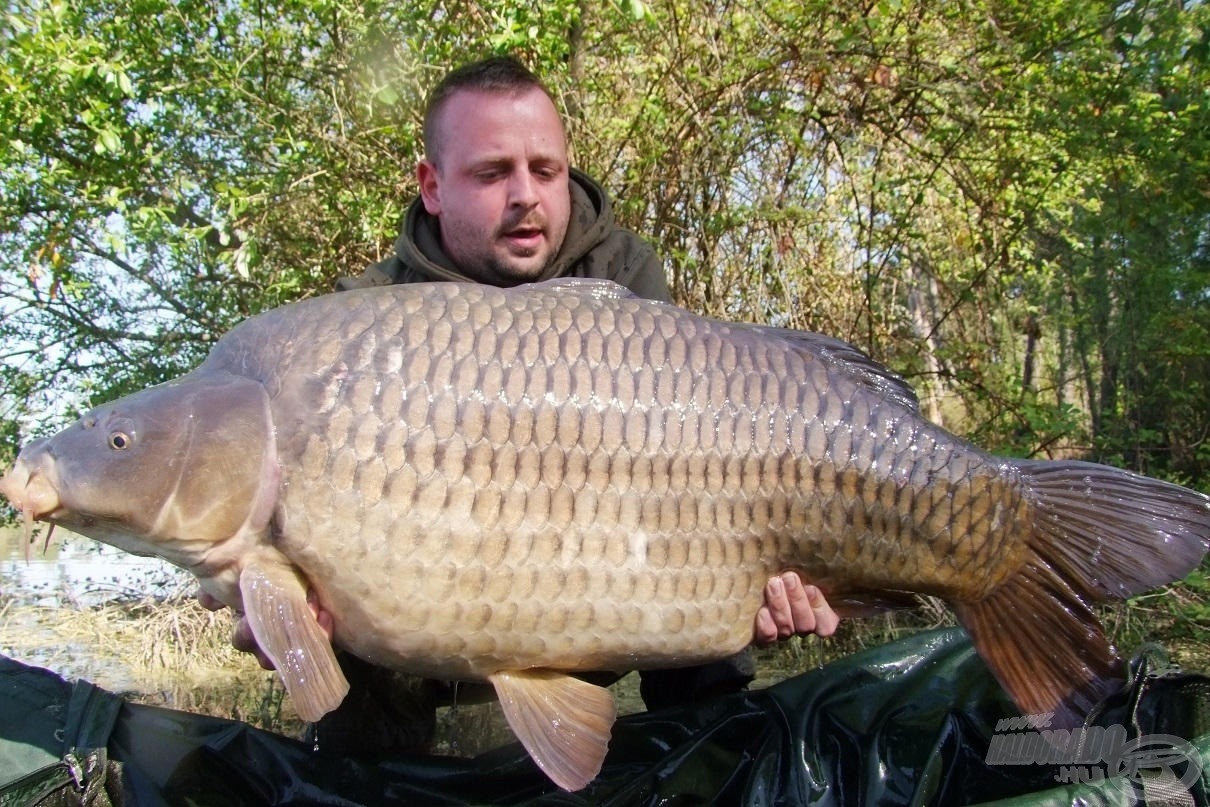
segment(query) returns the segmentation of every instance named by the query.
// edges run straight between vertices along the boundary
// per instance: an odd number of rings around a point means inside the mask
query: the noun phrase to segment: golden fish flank
[[[922,419],[908,385],[849,345],[814,334],[708,320],[672,306],[636,299],[607,281],[558,281],[508,290],[457,284],[400,286],[332,295],[267,312],[230,331],[198,369],[177,381],[104,405],[61,434],[25,447],[1,489],[28,518],[48,520],[134,551],[157,553],[195,571],[204,590],[247,613],[258,641],[274,660],[301,714],[312,720],[338,705],[347,687],[305,600],[310,587],[335,622],[335,643],[373,662],[434,677],[490,680],[518,737],[555,783],[571,791],[587,785],[601,767],[614,714],[609,694],[566,673],[690,664],[732,654],[746,644],[767,576],[791,568],[853,610],[903,602],[905,591],[943,596],[952,606],[983,657],[1022,710],[1072,721],[1116,687],[1121,670],[1088,604],[1164,584],[1194,569],[1207,549],[1210,507],[1198,493],[1104,466],[997,459]],[[121,453],[107,447],[115,429],[133,438]]]

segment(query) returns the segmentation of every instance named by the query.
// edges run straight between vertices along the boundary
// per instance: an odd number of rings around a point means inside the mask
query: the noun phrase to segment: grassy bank
[[[274,674],[261,670],[249,655],[234,651],[229,645],[230,615],[205,611],[189,596],[164,601],[134,600],[75,610],[24,604],[0,597],[0,652],[70,677],[82,677],[125,695],[131,701],[235,719],[301,739],[307,732]],[[1125,654],[1150,641],[1165,646],[1178,666],[1191,670],[1210,672],[1210,578],[1206,565],[1181,583],[1100,611],[1113,641]],[[766,686],[839,657],[922,630],[954,623],[946,608],[930,601],[914,611],[843,621],[836,636],[823,640],[813,637],[795,639],[757,651],[758,677],[755,686]],[[439,713],[437,747],[438,752],[473,754],[512,739],[495,703],[447,707]],[[623,713],[642,710],[635,675],[626,676],[613,687]]]

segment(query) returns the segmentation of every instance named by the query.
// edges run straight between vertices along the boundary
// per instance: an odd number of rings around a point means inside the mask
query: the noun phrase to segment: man
[[[643,297],[671,302],[662,265],[652,247],[633,233],[616,227],[608,195],[594,181],[569,166],[563,124],[547,91],[529,71],[511,59],[489,59],[452,72],[431,94],[424,124],[425,157],[415,169],[422,196],[411,204],[393,256],[369,268],[362,276],[338,280],[337,290],[382,284],[427,281],[470,281],[507,286],[559,277],[611,278]]]
[[[535,76],[514,59],[498,57],[473,63],[450,73],[431,93],[424,121],[425,158],[415,168],[421,195],[410,207],[393,256],[368,268],[361,276],[339,279],[337,290],[405,282],[456,281],[508,286],[560,277],[608,278],[647,298],[671,302],[661,262],[649,243],[615,225],[608,195],[592,179],[570,167],[564,124],[548,91]],[[465,703],[468,694],[375,668],[346,654],[340,660],[353,688],[345,703],[316,726],[319,748],[384,752],[391,748],[423,747],[432,736],[434,706],[456,698]],[[771,578],[754,622],[754,641],[763,645],[799,632],[831,635],[839,621],[816,587],[804,587],[795,574]],[[664,707],[743,689],[755,673],[746,651],[732,658],[695,668],[642,672],[641,693],[648,708]],[[257,650],[245,624],[237,627],[237,646]]]
[[[452,71],[431,91],[422,128],[426,156],[415,168],[421,196],[410,205],[393,256],[370,267],[361,276],[338,279],[337,290],[396,283],[435,281],[469,281],[508,286],[560,277],[608,278],[645,298],[671,302],[662,263],[650,245],[634,233],[616,226],[608,194],[591,178],[569,166],[568,147],[562,119],[548,90],[535,75],[511,57],[490,57]],[[838,617],[814,587],[804,589],[797,575],[787,574],[770,581],[765,605],[758,614],[753,639],[763,645],[796,633],[832,634]]]

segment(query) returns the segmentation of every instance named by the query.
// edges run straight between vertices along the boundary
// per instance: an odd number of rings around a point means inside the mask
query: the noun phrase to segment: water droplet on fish
[[[459,692],[459,682],[452,682],[451,702],[446,715],[446,720],[449,727],[449,738],[450,753],[455,756],[461,755],[458,726],[459,710],[458,698]]]
[[[320,749],[318,729],[316,723],[310,723],[307,727],[306,735],[304,739],[310,739],[313,753],[318,753]]]

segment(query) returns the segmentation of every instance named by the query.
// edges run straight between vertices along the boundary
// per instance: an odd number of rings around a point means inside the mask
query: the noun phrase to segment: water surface
[[[173,592],[192,590],[188,576],[158,558],[142,558],[57,528],[44,549],[45,527],[39,528],[27,557],[25,537],[21,528],[0,527],[0,653],[28,664],[46,668],[66,678],[85,678],[115,691],[137,690],[143,665],[120,650],[104,631],[89,630],[88,610],[111,603],[164,597]]]
[[[0,527],[0,601],[11,601],[21,605],[69,608],[93,606],[119,600],[166,596],[182,584],[182,573],[160,558],[143,558],[57,528],[49,544],[44,547],[46,527],[40,526],[27,554],[23,531],[18,527]]]

